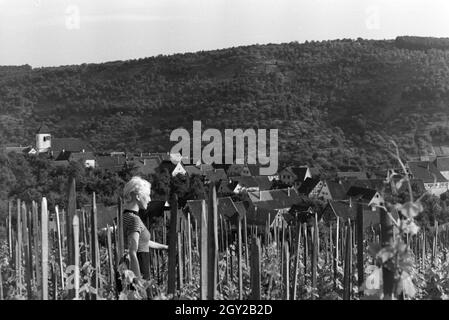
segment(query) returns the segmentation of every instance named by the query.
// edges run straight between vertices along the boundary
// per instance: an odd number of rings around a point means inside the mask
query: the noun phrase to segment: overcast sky
[[[124,60],[166,54],[209,50],[243,45],[346,38],[392,39],[399,35],[411,35],[449,37],[449,0],[443,0],[0,0],[0,65],[14,65],[29,64],[35,67]]]

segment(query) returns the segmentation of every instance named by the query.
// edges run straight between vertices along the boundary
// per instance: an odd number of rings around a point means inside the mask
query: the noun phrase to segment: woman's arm
[[[128,248],[130,259],[130,268],[134,273],[137,278],[141,278],[141,275],[138,261],[137,254],[138,245],[140,234],[137,232],[133,232],[128,235]]]
[[[160,243],[149,240],[149,248],[156,249],[163,249],[167,250],[168,248],[168,246]]]

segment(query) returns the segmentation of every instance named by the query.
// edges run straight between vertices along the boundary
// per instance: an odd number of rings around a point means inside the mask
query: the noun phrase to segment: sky
[[[0,0],[0,65],[19,65],[28,64],[34,67],[53,66],[135,59],[158,55],[219,49],[252,44],[281,43],[295,41],[326,40],[347,38],[392,39],[399,35],[449,37],[449,1],[445,0]]]

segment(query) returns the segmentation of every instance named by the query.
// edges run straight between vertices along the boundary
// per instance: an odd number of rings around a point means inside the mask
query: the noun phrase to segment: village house
[[[319,211],[317,212],[315,207],[309,202],[305,201],[301,201],[296,203],[289,208],[288,214],[284,214],[285,220],[291,225],[297,225],[297,223],[305,223],[309,224],[313,223],[316,213],[319,222],[321,218],[321,212]]]
[[[217,194],[220,196],[230,195],[234,194],[234,190],[236,189],[238,182],[230,179],[226,180],[222,180],[219,184],[217,188]]]
[[[78,152],[85,152],[92,151],[92,149],[87,142],[77,138],[54,138],[51,140],[50,153],[53,156],[59,155],[58,154],[63,151]]]
[[[248,192],[244,201],[247,208],[247,222],[248,226],[252,225],[260,227],[266,227],[267,225],[270,227],[280,226],[284,223],[288,222],[286,218],[290,210],[293,205],[299,203],[301,199],[297,191],[293,188],[288,188],[286,189],[279,189],[254,192]]]
[[[346,194],[349,199],[350,204],[354,203],[354,205],[357,203],[361,203],[375,210],[376,206],[384,206],[384,200],[382,196],[376,190],[370,189],[354,186],[349,188]]]
[[[224,219],[224,221],[228,220],[231,224],[231,230],[237,230],[238,220],[242,220],[246,214],[246,209],[244,212],[241,207],[238,208],[230,197],[226,197],[222,198],[219,198],[219,201],[217,201],[217,211],[219,219]]]
[[[37,152],[36,149],[31,146],[24,146],[18,145],[20,146],[8,146],[4,147],[4,152],[7,154],[13,152],[17,153],[34,155],[38,153]]]
[[[436,146],[437,145],[432,145],[433,152],[436,157],[448,157],[449,155],[449,147],[445,146],[440,146],[442,145]]]
[[[234,189],[233,192],[237,194],[245,191],[248,192],[270,190],[272,184],[270,180],[269,180],[267,176],[238,176],[236,177],[231,177],[230,180],[237,182],[237,184]]]
[[[206,183],[213,182],[228,181],[228,178],[224,169],[215,169],[208,171],[204,172],[204,182]]]
[[[353,186],[376,190],[376,191],[380,192],[384,191],[387,186],[386,181],[387,180],[381,179],[349,179],[351,180],[340,181],[340,185],[341,183],[343,185],[345,190],[349,190],[349,188]]]
[[[119,171],[123,169],[126,162],[126,158],[123,156],[98,155],[97,155],[95,156],[96,164],[96,168],[105,171],[115,172]]]
[[[260,231],[268,227],[269,229],[289,224],[285,217],[288,212],[288,208],[280,208],[276,203],[272,202],[262,202],[257,205],[250,205],[246,212],[247,226],[258,227]]]
[[[198,164],[196,165],[184,165],[184,168],[188,176],[197,175],[201,176],[205,183],[212,182],[227,181],[228,179],[227,175],[223,167],[218,167],[208,164]]]
[[[321,186],[318,183],[317,186],[310,192],[313,194],[317,194],[317,198],[325,200],[342,200],[346,198],[346,191],[343,185],[340,183],[334,181],[328,180],[323,180]]]
[[[184,169],[185,169],[187,175],[190,176],[195,175],[204,176],[203,173],[200,168],[194,165],[184,165]]]
[[[69,162],[77,162],[81,163],[84,167],[89,168],[95,168],[96,166],[96,161],[93,152],[77,152],[65,151],[61,151],[54,161],[55,166],[56,165],[61,165],[65,166],[69,164]]]
[[[443,157],[437,157],[433,163],[441,174],[445,179],[449,180],[449,156],[445,156]]]
[[[255,191],[249,191],[246,195],[253,203],[263,201],[277,201],[283,203],[294,203],[300,198],[298,192],[295,188],[289,187],[284,189],[263,190]]]
[[[245,207],[240,203],[236,205],[233,200],[229,197],[218,197],[217,200],[217,209],[218,219],[223,219],[227,221],[231,222],[231,225],[236,226],[235,222],[237,221],[236,218],[243,219],[246,213]],[[185,214],[190,213],[194,222],[198,224],[201,220],[202,206],[202,200],[187,200],[183,210]],[[206,210],[208,210],[207,205],[206,201]]]
[[[349,203],[350,202],[342,200],[336,201],[330,200],[325,207],[322,212],[321,219],[327,224],[335,224],[338,217],[340,220],[340,225],[341,225],[349,220],[353,221],[357,221],[357,206]],[[365,229],[378,226],[380,223],[380,212],[379,207],[374,211],[364,204],[362,207],[363,213],[363,228]],[[392,212],[393,217],[396,219],[398,218],[397,212]]]
[[[177,162],[177,164],[175,164],[170,160],[164,160],[160,163],[159,168],[159,170],[163,170],[161,171],[167,170],[171,176],[172,175],[174,177],[179,174],[183,175],[187,175],[187,171],[185,170],[183,165],[181,161]]]
[[[226,173],[229,177],[240,176],[252,176],[251,171],[247,164],[241,164],[236,163],[228,165]]]
[[[337,172],[337,179],[340,180],[347,180],[354,179],[361,180],[368,179],[367,174],[366,172],[362,171],[363,172],[357,171],[348,171],[346,172]]]
[[[311,198],[316,198],[321,190],[322,186],[323,188],[323,183],[324,182],[319,179],[315,178],[309,178],[309,177],[305,179],[305,180],[300,186],[298,189],[298,193],[301,194],[305,195]]]
[[[412,178],[422,180],[424,184],[425,189],[434,195],[438,196],[445,192],[449,189],[449,181],[444,177],[433,163],[428,161],[410,161],[406,164],[409,170],[410,174]]]
[[[175,167],[171,173],[173,177],[174,177],[179,174],[184,175],[186,175],[186,172],[182,164],[182,162],[178,162]]]
[[[249,164],[247,163],[243,164],[239,164],[236,163],[232,164],[220,165],[212,164],[217,168],[224,168],[228,177],[245,176],[254,176],[252,177],[260,176],[260,170],[261,166],[258,164]],[[278,180],[280,176],[276,173],[277,174],[270,175],[266,175],[266,177],[270,180],[268,181]]]
[[[53,138],[51,135],[49,130],[46,125],[42,124],[39,128],[35,135],[36,143],[36,149],[37,153],[49,153],[53,157],[58,157],[61,152],[78,152],[82,153],[86,152],[90,152],[93,150],[88,143],[78,138]]]
[[[328,224],[336,221],[338,217],[341,223],[346,222],[349,218],[351,221],[355,221],[357,213],[356,210],[358,209],[354,206],[350,207],[349,202],[340,200],[335,201],[333,200],[329,200],[322,212],[321,219]]]
[[[284,183],[288,185],[295,186],[293,187],[297,188],[304,182],[307,177],[312,178],[312,175],[310,170],[309,167],[305,166],[301,167],[296,167],[288,166],[280,171],[279,174],[279,180]]]

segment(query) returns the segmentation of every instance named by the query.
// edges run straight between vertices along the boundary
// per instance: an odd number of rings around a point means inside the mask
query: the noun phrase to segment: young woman
[[[124,195],[123,228],[125,238],[128,248],[130,263],[130,268],[138,278],[148,280],[150,277],[150,260],[149,249],[168,249],[167,245],[162,244],[155,242],[150,239],[150,233],[140,218],[138,214],[139,209],[146,210],[150,201],[151,185],[148,181],[137,176],[133,176],[125,186],[123,191]]]

